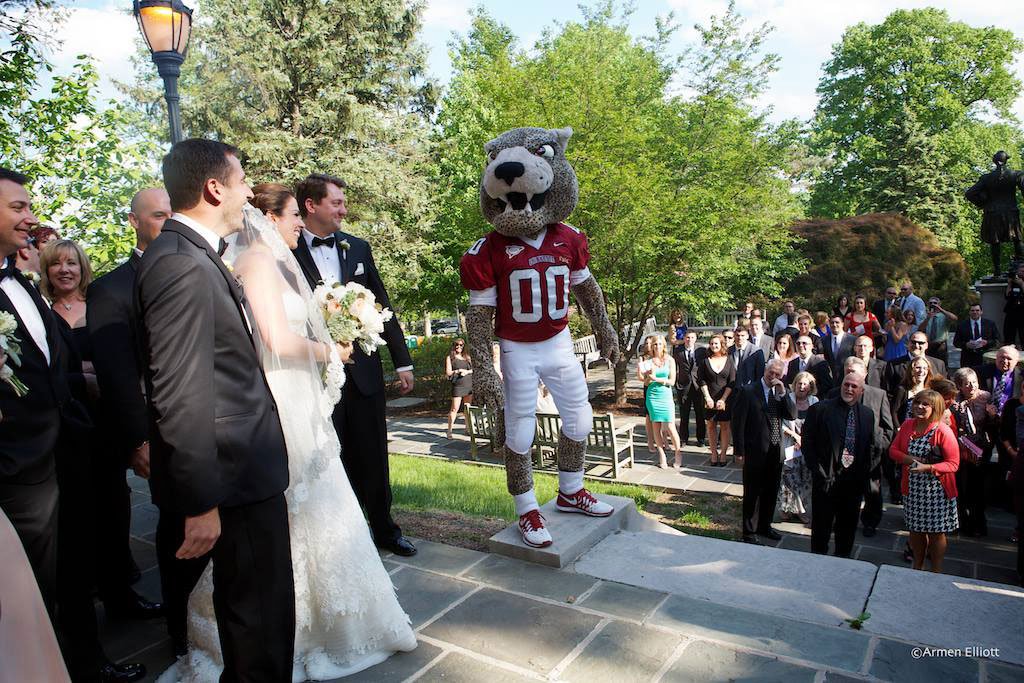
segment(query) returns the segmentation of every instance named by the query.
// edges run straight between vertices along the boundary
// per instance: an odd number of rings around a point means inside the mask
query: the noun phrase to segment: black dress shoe
[[[104,683],[128,683],[139,680],[145,677],[146,673],[146,667],[140,663],[127,663],[119,664],[109,663],[100,668],[98,680]]]
[[[407,557],[416,555],[418,551],[414,545],[404,537],[400,537],[388,543],[378,546],[400,556]]]
[[[866,538],[870,538],[875,536],[877,532],[875,527],[871,527],[865,526],[862,531],[862,535]]]
[[[778,541],[782,539],[782,535],[772,528],[769,527],[768,529],[764,531],[758,532],[758,535],[762,536],[771,540]]]
[[[150,602],[133,591],[129,591],[123,598],[108,600],[104,602],[106,615],[111,619],[142,620],[160,617],[164,614],[163,604]]]
[[[756,536],[752,535],[744,535],[742,538],[742,542],[754,545],[762,546],[763,544]]]

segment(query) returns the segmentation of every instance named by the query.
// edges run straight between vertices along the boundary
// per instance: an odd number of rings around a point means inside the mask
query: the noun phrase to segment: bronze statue
[[[981,230],[981,239],[990,245],[994,277],[1000,277],[1001,244],[1011,240],[1014,245],[1014,257],[1017,262],[1024,260],[1021,248],[1021,226],[1016,194],[1019,186],[1024,192],[1024,173],[1010,169],[1007,165],[1009,155],[1000,149],[992,158],[995,165],[994,170],[981,176],[978,180],[965,194],[966,199],[983,211]]]

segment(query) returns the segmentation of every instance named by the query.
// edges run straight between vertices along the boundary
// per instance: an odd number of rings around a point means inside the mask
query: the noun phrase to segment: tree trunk
[[[615,403],[616,407],[622,408],[626,406],[626,390],[627,372],[629,359],[628,357],[623,360],[619,360],[614,367],[614,381]]]
[[[430,313],[424,313],[424,337],[429,339],[432,335],[431,326],[431,317]]]

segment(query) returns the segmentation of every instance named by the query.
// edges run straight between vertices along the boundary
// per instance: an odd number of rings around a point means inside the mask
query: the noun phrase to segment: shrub
[[[865,293],[869,307],[884,291],[884,287],[908,278],[913,282],[915,293],[923,298],[936,294],[942,299],[944,308],[959,313],[966,310],[970,282],[967,264],[958,252],[941,247],[933,233],[915,224],[903,215],[891,213],[876,213],[835,220],[817,219],[798,222],[791,229],[803,240],[800,248],[809,265],[806,273],[793,279],[786,289],[788,295],[810,310],[830,310],[839,294]]]
[[[442,406],[447,404],[451,396],[451,385],[445,374],[445,358],[455,337],[449,336],[433,336],[422,340],[416,348],[410,350],[415,374],[415,386],[410,396],[424,398],[432,405]],[[387,347],[381,347],[380,352],[386,379],[394,376],[394,365]],[[389,385],[388,396],[397,395],[397,389]]]

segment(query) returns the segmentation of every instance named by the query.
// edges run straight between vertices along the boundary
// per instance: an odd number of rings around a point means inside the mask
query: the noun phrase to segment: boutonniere
[[[23,271],[22,275],[31,283],[35,285],[39,284],[41,280],[39,273],[32,271]]]
[[[226,260],[222,258],[222,262],[227,271],[231,274],[237,286],[241,288],[243,285],[241,277],[235,273],[234,269],[232,264]]]
[[[349,242],[345,239],[340,239],[337,243],[340,248],[345,251],[349,250],[351,246]]]

